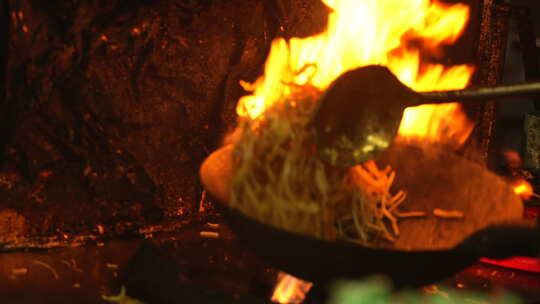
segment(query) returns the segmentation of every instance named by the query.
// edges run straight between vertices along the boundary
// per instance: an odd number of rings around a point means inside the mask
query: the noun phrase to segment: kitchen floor
[[[122,285],[126,287],[127,294],[148,303],[268,303],[277,272],[244,248],[223,223],[205,223],[201,222],[174,234],[147,235],[147,239],[116,240],[80,247],[22,252],[0,253],[0,302],[5,303],[108,303],[101,297],[119,294]],[[485,264],[471,266],[461,273],[438,285],[452,286],[458,289],[491,292],[503,288],[519,294],[526,303],[540,303],[540,273],[517,271]]]
[[[149,303],[265,303],[264,299],[269,297],[277,273],[244,249],[241,245],[223,225],[211,227],[205,224],[199,224],[177,233],[158,236],[147,235],[147,239],[117,240],[81,247],[22,252],[0,253],[0,303],[107,303],[101,297],[120,294],[121,286],[126,286],[128,295],[144,300]]]

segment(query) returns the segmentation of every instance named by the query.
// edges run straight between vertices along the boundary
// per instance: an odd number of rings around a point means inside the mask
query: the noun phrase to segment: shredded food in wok
[[[343,239],[351,240],[366,244],[371,244],[381,240],[394,241],[399,234],[398,218],[424,216],[422,212],[399,213],[398,208],[404,201],[406,197],[405,191],[391,192],[391,187],[396,175],[390,167],[380,168],[372,161],[346,169],[334,167],[325,163],[317,156],[311,129],[308,125],[315,104],[322,94],[315,88],[308,85],[299,86],[295,85],[292,94],[267,109],[263,116],[255,120],[240,121],[240,136],[236,142],[234,151],[235,171],[232,184],[231,207],[238,209],[245,214],[267,224],[290,231],[330,240]]]

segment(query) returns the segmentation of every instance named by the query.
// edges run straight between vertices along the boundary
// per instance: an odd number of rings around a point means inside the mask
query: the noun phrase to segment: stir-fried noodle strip
[[[255,120],[241,121],[241,134],[236,144],[234,154],[236,172],[234,176],[231,203],[233,207],[260,221],[286,230],[332,240],[338,239],[346,239],[369,243],[382,239],[393,241],[399,235],[398,218],[424,216],[421,212],[400,213],[397,208],[406,200],[406,193],[402,191],[392,194],[391,187],[396,175],[389,166],[381,170],[373,161],[347,169],[336,168],[323,163],[317,155],[313,140],[313,135],[308,126],[312,111],[320,95],[318,90],[308,85],[302,86],[295,85],[291,87],[294,93],[266,110],[263,116]]]

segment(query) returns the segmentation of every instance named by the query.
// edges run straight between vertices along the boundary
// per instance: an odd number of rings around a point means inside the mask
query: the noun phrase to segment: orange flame
[[[513,185],[514,193],[522,198],[522,199],[527,200],[531,199],[534,195],[534,197],[540,197],[536,194],[535,194],[531,184],[524,179],[520,179]]]
[[[312,286],[312,283],[301,280],[283,272],[280,272],[278,276],[278,282],[274,290],[271,300],[276,303],[285,304],[296,304],[302,303],[304,299],[306,294]]]
[[[428,0],[322,0],[332,10],[329,14],[327,29],[323,33],[305,38],[293,38],[289,41],[279,38],[273,41],[270,53],[266,62],[264,75],[253,84],[242,82],[241,86],[253,93],[240,99],[237,109],[238,116],[254,119],[258,117],[271,105],[291,93],[291,83],[302,85],[308,83],[323,90],[342,73],[348,70],[367,65],[386,65],[405,84],[418,91],[452,89],[459,89],[466,86],[473,71],[472,67],[465,65],[446,67],[442,65],[421,61],[421,54],[440,55],[442,46],[453,43],[461,34],[469,18],[469,8],[462,4],[450,5]],[[456,140],[461,143],[468,137],[473,127],[458,104],[428,105],[406,109],[399,133],[403,137],[421,137],[428,140]]]

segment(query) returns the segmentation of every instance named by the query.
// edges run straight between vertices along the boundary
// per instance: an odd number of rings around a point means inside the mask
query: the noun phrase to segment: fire
[[[514,192],[518,195],[522,196],[529,197],[533,194],[533,190],[530,184],[524,180],[521,180],[518,184],[514,186]]]
[[[524,179],[520,179],[513,185],[514,193],[522,198],[522,199],[527,200],[531,199],[533,197],[540,197],[536,194],[535,194],[531,184]]]
[[[323,90],[344,71],[367,65],[386,65],[405,84],[418,91],[465,88],[473,72],[473,67],[462,65],[446,67],[440,64],[421,60],[421,56],[428,54],[434,58],[441,55],[443,46],[452,43],[460,36],[469,18],[469,8],[462,4],[450,5],[428,0],[322,0],[331,10],[326,31],[320,34],[305,38],[293,38],[289,41],[279,38],[273,41],[270,53],[266,62],[264,75],[253,84],[242,82],[242,86],[253,94],[240,98],[237,110],[239,116],[254,119],[258,117],[271,105],[291,93],[291,84],[309,84]],[[426,140],[456,140],[462,143],[468,137],[473,127],[458,104],[448,104],[435,106],[429,105],[406,109],[399,132],[402,137],[420,137]]]
[[[277,283],[271,298],[272,302],[283,304],[297,304],[302,303],[304,299],[306,294],[312,286],[312,283],[301,280],[283,272],[280,272],[278,276],[278,283]]]

